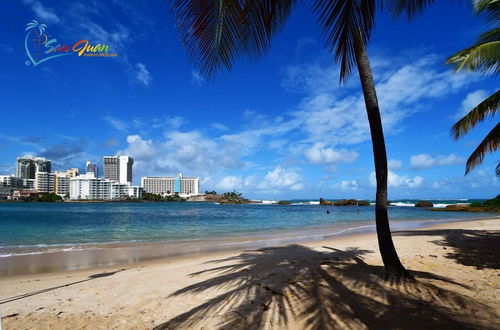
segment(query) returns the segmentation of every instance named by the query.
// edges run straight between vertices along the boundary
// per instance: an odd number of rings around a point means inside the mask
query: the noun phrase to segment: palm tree
[[[477,71],[484,73],[492,73],[497,76],[500,71],[500,28],[494,28],[481,34],[477,40],[476,44],[458,52],[447,59],[446,63],[454,66],[455,72],[464,71],[472,72]],[[453,125],[451,130],[451,134],[454,139],[458,139],[466,134],[479,123],[489,116],[493,117],[499,109],[500,103],[500,90],[497,91],[488,97],[475,107],[467,114]],[[483,162],[484,158],[488,152],[492,153],[498,149],[500,145],[500,123],[493,128],[476,148],[467,160],[465,175],[469,174],[471,170]],[[500,0],[477,0],[472,2],[474,8],[474,12],[478,15],[485,12],[489,22],[497,26],[500,21]],[[395,16],[398,16],[401,12],[406,11],[409,18],[413,17],[421,11],[428,5],[434,1],[430,0],[426,1],[410,0],[399,0],[394,11]],[[496,168],[496,174],[500,177],[500,161]]]
[[[218,70],[223,69],[231,70],[233,63],[239,55],[246,54],[256,57],[262,56],[270,47],[272,38],[284,24],[297,0],[175,0],[173,9],[177,17],[177,26],[189,56],[198,67],[203,75],[209,78]],[[345,82],[355,65],[360,77],[371,134],[377,184],[375,213],[377,233],[380,251],[385,268],[387,279],[398,281],[412,278],[401,263],[394,246],[388,220],[387,203],[387,178],[388,174],[386,150],[380,112],[371,68],[366,49],[374,24],[376,8],[382,1],[368,0],[316,0],[312,8],[326,38],[325,47],[334,54],[335,59],[340,65],[340,83]]]

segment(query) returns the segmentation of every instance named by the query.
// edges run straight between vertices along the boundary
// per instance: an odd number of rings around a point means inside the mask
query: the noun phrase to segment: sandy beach
[[[3,329],[211,329],[255,329],[259,328],[296,329],[401,329],[462,328],[499,329],[500,322],[500,216],[491,219],[448,223],[393,233],[396,246],[403,263],[416,279],[415,283],[394,284],[383,282],[383,271],[375,234],[361,234],[305,243],[259,249],[211,253],[164,259],[122,266],[4,277],[0,281],[0,309]]]

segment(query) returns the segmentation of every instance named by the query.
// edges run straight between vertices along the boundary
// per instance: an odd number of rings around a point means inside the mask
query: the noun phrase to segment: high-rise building
[[[200,194],[199,193],[199,177],[183,177],[182,173],[180,173],[175,177],[143,177],[141,180],[141,185],[144,190],[144,192],[162,195],[170,195],[177,194],[182,197],[188,197]]]
[[[103,158],[104,170],[104,178],[110,180],[118,181],[119,173],[119,158],[116,156],[104,156]]]
[[[24,179],[35,179],[36,172],[44,172],[51,173],[51,161],[45,158],[41,157],[23,156],[25,157],[18,157],[16,167],[16,177]]]
[[[65,171],[67,172],[65,174],[67,178],[72,178],[78,176],[79,172],[77,168],[72,168]]]
[[[129,184],[122,184],[114,180],[100,179],[95,177],[93,172],[90,172],[83,175],[80,175],[74,178],[69,179],[69,191],[70,199],[77,200],[103,200],[124,199],[128,197],[139,198],[142,196],[142,188],[138,186],[133,186]]]
[[[132,182],[132,176],[133,158],[129,156],[119,156],[119,180],[118,180],[121,184],[130,183]]]
[[[132,181],[132,176],[133,158],[129,156],[104,156],[103,160],[104,166],[104,177],[105,179],[117,181],[122,184],[131,183]]]
[[[35,177],[36,168],[32,157],[19,157],[17,158],[16,167],[16,177],[22,178],[25,179],[34,179]]]
[[[69,183],[70,177],[67,176],[67,172],[57,172],[57,170],[54,174],[54,192],[60,196],[65,197],[70,194],[69,193]]]
[[[36,171],[35,184],[35,190],[42,193],[53,193],[55,190],[55,174],[53,173]]]
[[[96,164],[94,164],[90,161],[86,161],[85,167],[86,169],[86,173],[88,173],[92,172],[97,179],[98,176],[98,168]]]
[[[0,175],[0,186],[3,186],[11,188],[24,188],[23,179],[16,177],[12,175]]]

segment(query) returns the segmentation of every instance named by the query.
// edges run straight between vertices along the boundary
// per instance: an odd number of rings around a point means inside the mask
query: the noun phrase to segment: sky
[[[14,174],[16,157],[24,155],[44,156],[52,160],[54,171],[83,166],[87,159],[102,165],[103,155],[127,154],[134,158],[133,181],[138,185],[142,176],[170,176],[179,173],[200,178],[201,190],[238,191],[251,198],[279,199],[306,198],[374,198],[374,168],[369,129],[358,77],[354,72],[345,84],[339,85],[339,69],[323,43],[324,38],[307,1],[296,7],[287,23],[273,40],[270,51],[262,59],[240,57],[231,72],[221,72],[207,81],[188,58],[179,37],[169,1],[91,1],[7,0],[2,3],[0,37],[0,174]],[[447,57],[473,43],[480,32],[487,28],[483,18],[473,15],[469,1],[458,2],[438,2],[415,20],[393,20],[387,11],[377,12],[376,26],[368,48],[380,104],[389,161],[389,199],[414,198],[492,198],[499,193],[500,183],[493,173],[500,155],[490,155],[469,176],[464,176],[466,158],[499,119],[493,117],[479,125],[467,136],[457,141],[450,138],[449,131],[454,122],[484,98],[498,89],[498,79],[476,74],[455,74],[444,63]],[[91,45],[106,44],[116,57],[86,57],[73,54],[51,59],[33,66],[25,49],[26,25],[34,19],[45,25],[48,37],[70,47],[79,40],[88,40]]]

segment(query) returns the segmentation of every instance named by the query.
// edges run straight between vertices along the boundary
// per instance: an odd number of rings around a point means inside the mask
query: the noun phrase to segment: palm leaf
[[[175,2],[173,9],[177,16],[177,26],[183,42],[187,49],[188,55],[196,65],[200,66],[200,71],[204,76],[209,77],[217,70],[224,67],[230,70],[234,61],[240,50],[242,32],[240,23],[242,10],[240,4],[237,0],[179,0]]]
[[[474,127],[480,122],[484,120],[488,116],[494,116],[499,109],[500,105],[500,90],[499,90],[484,100],[478,105],[475,107],[466,115],[456,123],[454,125],[451,130],[451,135],[456,139],[457,139],[466,134]]]
[[[318,20],[326,37],[325,45],[329,50],[333,52],[336,60],[340,65],[340,81],[345,82],[356,62],[355,55],[356,42],[361,42],[364,46],[368,42],[374,23],[376,7],[376,0],[316,0],[313,6],[313,10],[318,16]]]
[[[252,55],[257,56],[263,55],[270,47],[271,40],[274,35],[284,24],[289,16],[292,9],[298,0],[246,0],[243,7],[242,21],[243,27],[243,43],[242,47]]]
[[[481,13],[484,11],[486,12],[486,17],[488,21],[495,23],[499,21],[500,19],[500,1],[498,0],[480,0],[474,2],[474,9],[475,13],[479,15]]]
[[[298,0],[246,0],[242,1],[232,0],[214,0],[210,1],[178,0],[174,5],[174,11],[177,16],[178,28],[190,57],[199,68],[202,75],[209,78],[218,70],[224,68],[230,71],[235,60],[238,56],[244,53],[257,56],[263,55],[270,47],[271,38],[284,23],[288,17],[293,6]]]
[[[410,20],[417,16],[431,5],[435,0],[390,0],[389,3],[393,18],[398,18],[405,11],[407,16]]]
[[[485,32],[480,35],[477,41],[477,44],[487,43],[496,41],[500,41],[500,28],[496,28]]]
[[[493,42],[480,43],[458,52],[447,59],[446,63],[454,66],[456,72],[463,70],[468,71],[481,71],[484,73],[491,71],[495,74],[498,74],[500,70],[500,41],[491,41]]]
[[[466,170],[465,174],[467,175],[470,171],[483,162],[485,155],[489,152],[491,153],[497,150],[500,145],[500,123],[498,123],[488,134],[484,139],[478,146],[470,156],[466,164]]]

